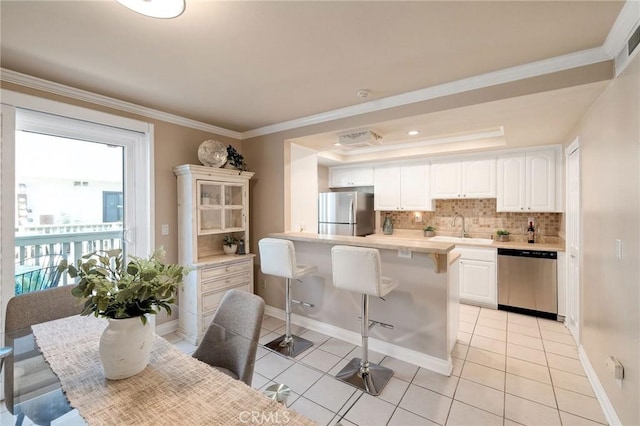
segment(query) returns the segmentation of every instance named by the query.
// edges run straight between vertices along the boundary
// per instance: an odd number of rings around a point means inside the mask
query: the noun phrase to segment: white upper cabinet
[[[498,158],[498,178],[497,211],[508,212],[555,212],[560,207],[556,201],[557,195],[557,187],[556,172],[557,166],[555,149],[549,149],[502,155]]]
[[[333,188],[343,187],[372,186],[374,183],[374,171],[372,166],[360,166],[356,167],[331,167],[329,170],[329,186]]]
[[[487,159],[441,162],[436,162],[431,164],[431,198],[436,199],[477,198],[496,198],[496,160],[492,159]]]
[[[434,210],[434,205],[429,195],[429,164],[419,164],[399,165],[384,165],[376,166],[374,170],[374,200],[375,210],[399,210],[430,211]]]

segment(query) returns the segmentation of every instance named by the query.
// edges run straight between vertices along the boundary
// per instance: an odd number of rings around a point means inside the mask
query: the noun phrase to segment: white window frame
[[[4,317],[8,300],[14,295],[13,280],[14,269],[15,221],[15,134],[16,130],[27,128],[65,137],[86,139],[87,132],[93,141],[114,144],[110,136],[114,134],[118,135],[120,141],[115,144],[125,148],[125,174],[133,179],[126,179],[125,193],[130,195],[125,203],[127,224],[129,229],[125,231],[128,254],[145,257],[152,252],[155,244],[153,231],[155,223],[154,210],[153,124],[7,90],[1,89],[2,109],[0,118],[2,122],[2,132],[0,144],[0,271],[2,285],[0,287],[0,330],[4,329]],[[57,116],[54,125],[45,113]],[[3,257],[3,253],[11,254]]]

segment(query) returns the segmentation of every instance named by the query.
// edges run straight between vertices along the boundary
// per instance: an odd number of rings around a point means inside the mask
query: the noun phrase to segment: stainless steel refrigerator
[[[319,194],[318,229],[319,234],[362,236],[374,233],[375,221],[374,211],[373,194],[360,192],[327,192]]]

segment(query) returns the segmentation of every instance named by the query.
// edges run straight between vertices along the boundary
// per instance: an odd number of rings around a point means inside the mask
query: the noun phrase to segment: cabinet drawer
[[[226,287],[217,291],[212,292],[208,293],[202,295],[202,310],[204,315],[208,315],[208,311],[211,311],[216,309],[220,301],[228,289],[229,290],[233,288],[244,291],[249,291],[249,284],[245,283],[239,286],[232,286]]]
[[[233,275],[225,275],[218,277],[214,279],[207,280],[202,282],[201,287],[201,292],[206,293],[210,291],[218,289],[231,287],[249,283],[250,279],[249,271],[245,271],[241,273]]]
[[[233,274],[241,272],[249,272],[251,268],[249,262],[240,262],[232,264],[219,266],[203,268],[202,272],[202,281],[208,280],[214,278],[229,274]]]
[[[460,260],[474,260],[491,262],[495,263],[497,258],[497,250],[494,248],[479,248],[471,247],[467,246],[463,247],[456,245],[455,251],[460,253],[461,257]]]

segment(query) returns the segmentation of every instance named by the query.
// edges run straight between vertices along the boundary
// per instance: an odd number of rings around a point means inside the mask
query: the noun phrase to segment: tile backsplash
[[[387,213],[391,218],[395,229],[421,230],[426,226],[430,225],[436,228],[436,235],[460,235],[461,222],[458,218],[455,228],[451,226],[456,213],[464,216],[467,233],[474,237],[487,238],[494,235],[497,229],[507,229],[511,234],[511,239],[515,241],[526,239],[526,233],[528,225],[528,218],[533,218],[535,222],[536,234],[536,239],[541,242],[546,237],[559,237],[563,213],[522,213],[496,212],[496,199],[463,199],[459,200],[436,200],[436,208],[434,212],[399,211],[380,212],[377,232],[383,232],[380,228]],[[421,221],[415,222],[416,213],[421,215]]]

